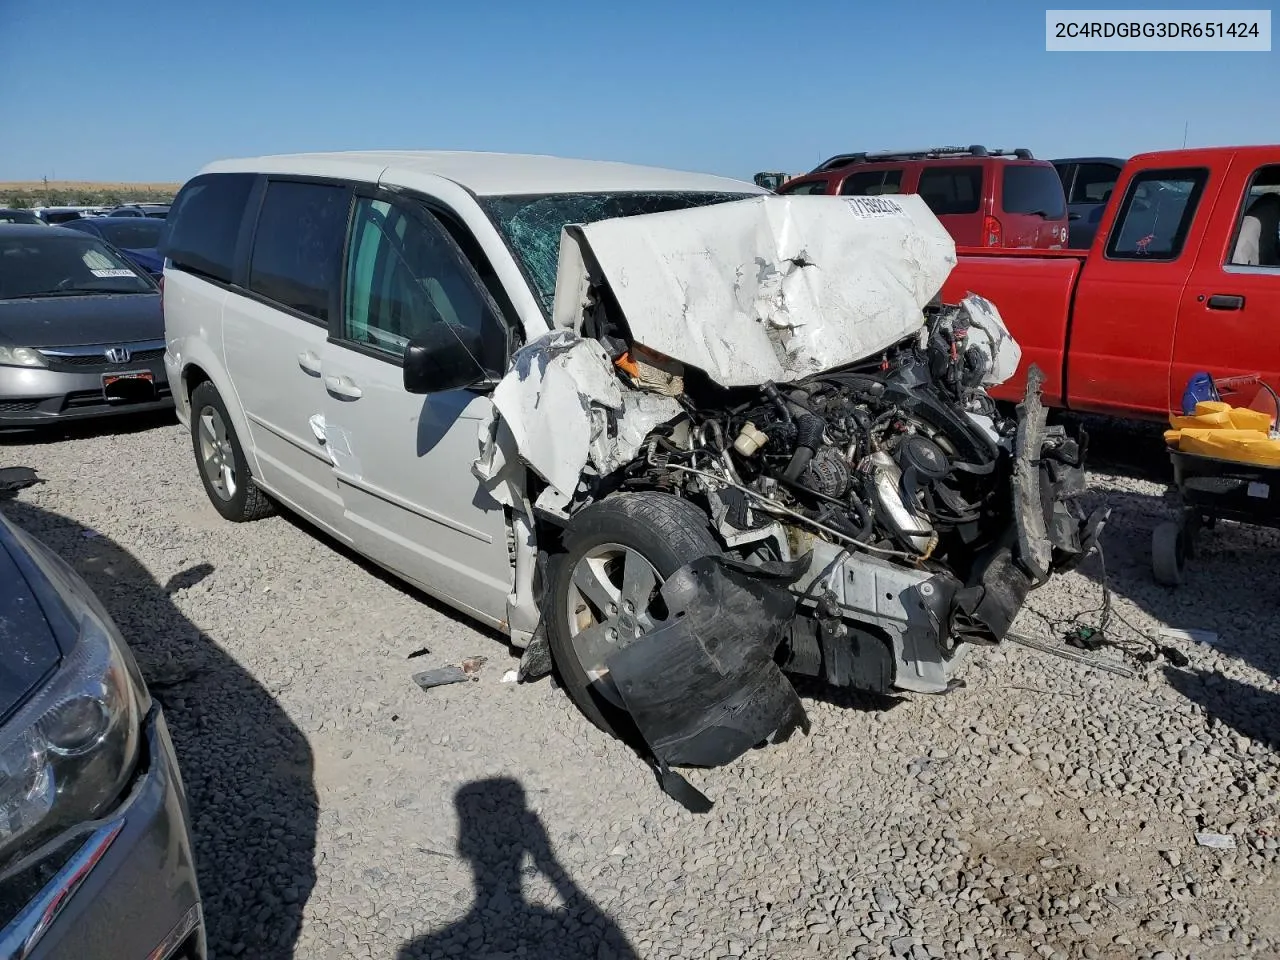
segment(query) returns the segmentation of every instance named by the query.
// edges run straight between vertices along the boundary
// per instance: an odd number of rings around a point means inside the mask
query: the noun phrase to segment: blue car
[[[61,224],[66,228],[88,233],[105,240],[141,269],[158,279],[163,272],[163,259],[156,250],[165,225],[165,220],[137,217],[87,217]]]

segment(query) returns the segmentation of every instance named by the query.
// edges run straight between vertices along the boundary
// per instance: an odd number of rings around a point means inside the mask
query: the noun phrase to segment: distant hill
[[[41,205],[110,205],[133,202],[167,202],[173,198],[182,184],[170,182],[153,182],[141,183],[98,181],[51,181],[46,184],[42,181],[0,181],[0,205],[27,207]]]

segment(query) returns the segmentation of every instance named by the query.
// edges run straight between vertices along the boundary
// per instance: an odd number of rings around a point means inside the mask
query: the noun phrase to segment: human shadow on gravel
[[[1204,670],[1182,670],[1166,667],[1164,672],[1168,684],[1189,700],[1200,705],[1212,719],[1231,727],[1238,733],[1273,749],[1280,749],[1280,695],[1251,686],[1234,679]]]
[[[162,585],[122,546],[71,519],[22,500],[3,500],[0,507],[9,518],[63,557],[88,583],[129,642],[153,696],[165,712],[189,803],[197,870],[211,956],[283,960],[293,957],[305,905],[315,883],[314,855],[318,808],[310,746],[269,691],[179,610],[170,597],[208,576],[213,567],[197,563]]]
[[[435,960],[443,957],[504,959],[517,956],[531,960],[638,960],[638,956],[614,921],[600,910],[574,883],[554,856],[542,821],[527,807],[524,789],[515,779],[500,777],[467,783],[454,794],[459,824],[458,853],[472,865],[475,889],[473,905],[466,916],[445,927],[403,945],[397,960]],[[522,873],[542,872],[553,884],[564,906],[554,909],[526,902],[522,889]]]

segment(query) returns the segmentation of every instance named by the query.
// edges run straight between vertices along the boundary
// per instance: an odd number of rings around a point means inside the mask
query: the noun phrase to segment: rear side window
[[[850,175],[844,180],[840,191],[841,195],[870,195],[899,194],[901,190],[902,168],[857,172]]]
[[[777,192],[787,195],[804,195],[821,194],[825,193],[828,185],[827,180],[823,179],[798,185],[794,187],[785,186]]]
[[[1109,164],[1079,163],[1070,199],[1070,203],[1103,203],[1109,198],[1119,174],[1119,169]]]
[[[327,322],[331,297],[338,273],[349,204],[347,190],[343,187],[322,184],[273,181],[267,185],[255,233],[250,265],[249,287],[252,291],[322,322]]]
[[[1175,260],[1181,253],[1208,176],[1206,169],[1145,170],[1130,181],[1106,250],[1107,258],[1157,261]]]
[[[167,222],[167,233],[161,244],[161,254],[171,260],[173,267],[228,284],[232,279],[236,244],[247,201],[256,177],[252,173],[206,174],[189,181],[176,199]]]
[[[1038,214],[1047,219],[1061,219],[1066,214],[1064,193],[1061,180],[1056,170],[1050,166],[1011,164],[1004,166],[1002,176],[1002,209],[1007,214]]]
[[[981,166],[948,166],[927,167],[920,175],[917,192],[936,215],[972,214],[979,211],[982,193],[983,171]]]

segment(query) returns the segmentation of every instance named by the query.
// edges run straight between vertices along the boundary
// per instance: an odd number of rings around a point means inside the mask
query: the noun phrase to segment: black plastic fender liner
[[[1013,622],[1034,585],[1029,575],[1015,561],[1012,544],[1005,542],[991,547],[983,560],[977,582],[957,591],[953,602],[951,626],[956,640],[984,644],[998,643],[1006,637]]]
[[[806,570],[809,558],[755,567],[721,555],[698,558],[673,574],[660,589],[670,616],[646,635],[611,655],[606,664],[609,676],[660,771],[674,765],[712,767],[727,764],[759,743],[786,741],[797,727],[808,733],[809,721],[797,694],[773,658],[796,611],[796,598],[787,588]]]

